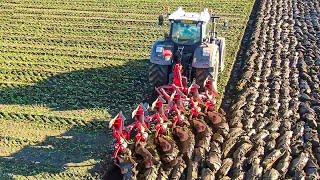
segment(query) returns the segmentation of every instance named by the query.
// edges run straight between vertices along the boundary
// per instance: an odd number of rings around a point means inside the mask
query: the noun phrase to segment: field
[[[149,54],[152,43],[157,39],[161,38],[167,27],[157,27],[157,20],[158,14],[162,13],[166,4],[170,4],[170,11],[174,10],[179,6],[183,6],[189,11],[199,11],[206,7],[211,8],[213,12],[222,17],[218,25],[219,36],[226,37],[227,45],[226,69],[221,76],[219,84],[219,91],[223,93],[231,72],[232,66],[254,2],[253,0],[219,0],[193,1],[189,0],[169,2],[164,2],[147,0],[103,1],[94,1],[86,0],[80,1],[66,0],[62,1],[38,0],[2,0],[0,12],[1,35],[0,50],[0,179],[23,179],[27,178],[44,179],[98,178],[103,173],[104,159],[110,154],[112,141],[110,135],[110,131],[106,130],[107,121],[121,109],[128,118],[133,108],[140,102],[145,100],[151,93],[147,80]]]

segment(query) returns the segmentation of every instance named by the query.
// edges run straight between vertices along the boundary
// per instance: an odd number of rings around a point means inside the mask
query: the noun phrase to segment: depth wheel
[[[196,85],[197,83],[200,87],[200,90],[203,90],[203,86],[204,82],[208,76],[209,77],[210,77],[216,81],[216,78],[214,73],[213,68],[196,68],[196,76],[195,74],[196,81]]]

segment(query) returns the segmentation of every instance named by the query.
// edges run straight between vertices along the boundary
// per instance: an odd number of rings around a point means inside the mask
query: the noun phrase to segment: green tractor
[[[180,6],[180,8],[167,17],[170,24],[170,33],[168,33],[164,40],[155,41],[151,52],[149,72],[149,80],[153,88],[169,84],[172,80],[172,74],[173,66],[177,63],[181,63],[183,68],[183,75],[187,78],[189,82],[195,81],[199,86],[202,86],[205,80],[209,77],[213,80],[215,88],[217,87],[218,73],[224,70],[225,40],[224,38],[217,37],[215,27],[215,22],[218,17],[211,15],[207,9],[200,13],[186,13]],[[159,26],[163,25],[165,15],[159,15]]]

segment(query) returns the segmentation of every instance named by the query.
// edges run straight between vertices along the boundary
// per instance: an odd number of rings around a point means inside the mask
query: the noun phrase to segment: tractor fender
[[[168,41],[156,41],[153,46],[151,51],[150,62],[155,64],[162,65],[171,65],[172,63],[172,59],[168,61],[164,59],[163,54],[163,50],[171,50],[172,54],[174,50],[174,44],[172,42]]]
[[[216,43],[219,47],[219,68],[220,72],[224,70],[224,63],[225,57],[226,47],[225,38],[219,37],[218,37],[216,41]]]
[[[203,44],[196,48],[194,54],[192,63],[192,67],[195,68],[214,68],[217,63],[217,58],[216,58],[219,52],[218,50],[218,46],[214,43],[205,43],[207,44]]]

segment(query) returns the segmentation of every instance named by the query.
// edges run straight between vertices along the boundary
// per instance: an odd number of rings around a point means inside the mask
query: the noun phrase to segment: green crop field
[[[109,119],[121,110],[129,117],[130,112],[140,102],[151,94],[148,82],[148,59],[152,43],[157,39],[161,38],[167,27],[157,27],[157,17],[169,3],[171,12],[181,5],[189,11],[200,11],[206,7],[212,9],[214,13],[222,17],[218,23],[219,36],[226,37],[227,45],[226,67],[220,79],[219,89],[222,93],[226,84],[252,8],[254,0],[208,0],[200,1],[184,0],[174,1],[138,0],[62,0],[0,0],[0,134],[0,179],[60,179],[98,178],[103,170],[103,159],[111,152],[112,140],[106,126]]]

